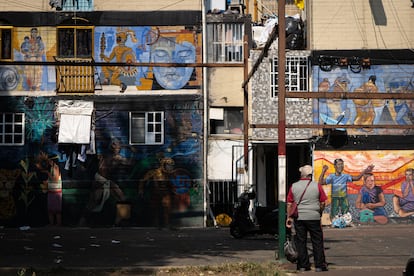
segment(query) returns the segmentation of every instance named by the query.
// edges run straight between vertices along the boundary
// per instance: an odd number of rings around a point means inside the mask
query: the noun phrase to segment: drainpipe
[[[208,180],[207,165],[208,141],[209,134],[208,129],[208,119],[209,115],[208,108],[208,101],[207,78],[207,67],[203,66],[202,70],[203,78],[202,90],[203,96],[203,171],[204,205],[204,227],[208,226],[207,225],[207,217],[210,212],[210,208],[208,200],[209,196]],[[206,0],[202,0],[202,49],[203,53],[202,56],[202,62],[205,63],[207,62],[206,35],[207,30],[206,25]]]
[[[286,240],[286,225],[285,227],[286,219],[286,137],[285,132],[286,128],[285,111],[285,96],[286,92],[285,79],[285,60],[286,62],[285,51],[286,36],[285,25],[285,0],[278,0],[278,31],[279,35],[278,44],[278,197],[279,219],[279,238],[278,251],[279,260],[284,261],[285,259],[284,248],[284,244]]]
[[[248,112],[249,108],[248,107],[248,84],[247,84],[243,86],[243,95],[244,99],[243,110],[243,115],[244,123],[243,121],[244,133],[244,168],[245,174],[248,169],[249,156],[248,155],[248,139],[249,123],[248,116],[249,118]],[[246,81],[248,78],[248,55],[249,51],[248,46],[248,36],[244,34],[244,80]]]

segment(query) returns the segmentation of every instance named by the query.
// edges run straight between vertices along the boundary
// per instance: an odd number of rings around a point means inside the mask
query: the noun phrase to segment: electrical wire
[[[354,0],[351,1],[351,5],[353,12],[353,13],[357,27],[358,30],[361,36],[361,40],[363,41],[363,48],[367,48],[368,43],[367,41],[367,37],[363,27],[358,17],[358,14],[356,6]],[[360,2],[362,1],[358,0],[359,3],[362,3]]]
[[[8,0],[8,6],[14,6],[21,7],[25,9],[25,11],[30,10],[34,11],[39,10],[39,7],[41,6],[35,5],[31,5],[25,4],[20,1],[16,0]],[[41,8],[45,8],[49,6],[47,4],[43,4]],[[46,3],[46,1],[43,2]]]
[[[375,33],[376,39],[378,34],[384,47],[392,58],[392,60],[399,62],[397,61],[399,61],[393,54],[393,53],[387,45],[387,44],[384,37],[380,27],[378,27],[376,28],[375,22],[373,17],[372,16],[373,28],[373,29]],[[397,23],[398,26],[399,24],[399,29],[401,29],[403,27],[399,18],[396,13],[396,10],[393,2],[392,0],[390,1],[393,8],[393,16],[395,19]],[[410,71],[406,71],[400,64],[396,63],[396,64],[402,72],[410,74],[412,72]],[[403,33],[405,36],[406,41],[408,41],[408,46],[410,43],[404,31]],[[408,49],[412,51],[414,50],[410,49]],[[377,41],[377,45],[378,47],[378,43]]]
[[[185,0],[180,0],[175,2],[160,8],[157,10],[162,10],[168,8],[169,8],[182,2],[187,1]],[[204,0],[200,0],[202,1]]]
[[[406,40],[407,44],[407,45],[411,45],[409,44],[412,43],[404,30],[404,27],[397,13],[397,10],[395,6],[394,1],[391,0],[390,2],[392,7],[392,9],[391,9],[395,20],[397,24],[399,30],[402,35],[402,37]]]
[[[375,37],[376,45],[379,49],[380,46],[379,45],[379,40],[377,32],[377,27],[376,27],[377,25],[375,24],[375,20],[373,16],[371,16],[371,21],[373,29],[374,35]],[[385,42],[380,30],[378,26],[378,32],[380,32],[380,36],[383,44],[385,48]]]

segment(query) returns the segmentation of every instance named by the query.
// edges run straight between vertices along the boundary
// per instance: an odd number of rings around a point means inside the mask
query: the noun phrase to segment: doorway
[[[255,147],[254,155],[256,168],[254,169],[258,203],[264,206],[276,206],[278,202],[278,144],[257,144]],[[294,143],[286,145],[286,190],[287,192],[291,184],[300,179],[299,167],[308,164],[312,165],[312,152],[309,143]]]

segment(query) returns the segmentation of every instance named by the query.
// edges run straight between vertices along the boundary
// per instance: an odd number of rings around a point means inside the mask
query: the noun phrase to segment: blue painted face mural
[[[181,43],[176,43],[173,39],[167,38],[160,38],[159,41],[152,46],[151,55],[151,61],[155,63],[195,63],[195,47],[190,43],[185,41]],[[180,89],[185,86],[190,79],[193,72],[194,68],[190,67],[154,67],[154,75],[159,85],[166,89],[170,89],[175,90]]]
[[[97,27],[95,30],[95,59],[109,63],[118,62],[131,63],[131,66],[106,66],[98,68],[103,85],[119,85],[123,84],[127,85],[130,89],[134,86],[139,90],[167,89],[172,90],[185,89],[194,73],[194,68],[190,67],[156,67],[152,68],[145,66],[134,66],[135,63],[146,63],[150,62],[159,63],[195,63],[196,59],[195,32],[184,30],[180,27],[174,28],[168,32],[160,33],[159,28],[143,27]],[[195,74],[193,80],[198,80]]]

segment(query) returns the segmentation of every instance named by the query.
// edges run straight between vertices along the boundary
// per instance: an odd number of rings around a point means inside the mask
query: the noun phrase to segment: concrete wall
[[[326,49],[414,49],[414,28],[414,19],[410,1],[370,1],[366,0],[358,1],[343,1],[321,0],[319,1],[306,1],[309,5],[307,8],[309,22],[309,31],[308,38],[310,42],[309,48],[315,50]],[[374,4],[370,8],[370,3]]]
[[[146,1],[126,0],[116,2],[105,0],[93,0],[93,10],[98,11],[149,11],[160,10],[164,11],[173,10],[201,10],[202,2],[201,0],[186,0],[182,1],[168,0]],[[5,11],[52,11],[48,1],[19,0],[21,1],[1,1],[0,6],[0,10]]]
[[[202,0],[188,0],[180,1],[168,0],[146,1],[126,0],[118,2],[114,6],[114,2],[105,0],[94,0],[95,10],[126,10],[143,11],[166,10],[201,10]]]
[[[244,74],[243,72],[244,68],[211,68],[208,74],[209,100],[212,107],[216,106],[221,107],[243,107],[243,90],[242,86]]]

